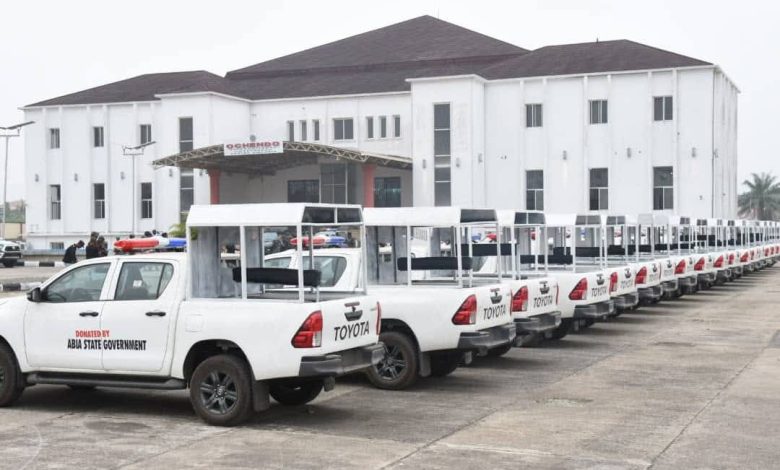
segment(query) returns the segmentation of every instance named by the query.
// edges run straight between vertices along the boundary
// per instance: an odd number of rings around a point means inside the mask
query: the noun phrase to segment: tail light
[[[714,265],[715,268],[721,268],[723,264],[724,260],[724,258],[723,256],[719,256],[715,262]]]
[[[475,295],[470,295],[460,306],[452,319],[453,324],[458,325],[472,325],[476,323],[477,307],[477,300]]]
[[[526,311],[528,306],[529,292],[527,287],[523,286],[515,293],[512,299],[512,312],[522,312]]]
[[[617,272],[612,272],[610,276],[610,293],[613,292],[617,291],[618,281],[618,276]]]
[[[382,316],[381,309],[381,305],[378,301],[376,305],[377,306],[377,310],[376,329],[376,333],[378,336],[381,332],[381,322]]]
[[[320,347],[322,343],[323,320],[321,311],[315,311],[308,316],[292,339],[292,345],[296,348],[311,348]]]
[[[570,300],[575,300],[573,301],[581,300],[585,300],[588,287],[588,283],[586,278],[582,278],[576,285],[569,295]]]
[[[746,253],[743,253],[740,259],[740,262],[745,263],[748,261],[749,257],[749,253],[748,252],[744,252]]]
[[[635,284],[638,285],[644,284],[646,280],[647,274],[647,267],[643,266],[637,273],[635,277]]]
[[[728,257],[728,263],[729,265],[733,265],[734,264],[735,256],[732,252]]]
[[[694,266],[694,269],[697,271],[702,271],[705,263],[705,259],[703,257],[699,259]]]
[[[676,266],[675,269],[675,274],[684,274],[685,272],[686,266],[686,262],[683,258]]]

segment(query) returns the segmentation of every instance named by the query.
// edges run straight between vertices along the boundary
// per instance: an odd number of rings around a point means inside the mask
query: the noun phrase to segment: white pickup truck
[[[548,339],[561,339],[569,333],[591,325],[596,321],[603,320],[615,314],[615,303],[610,294],[610,273],[598,264],[578,264],[577,249],[578,238],[583,242],[588,239],[602,240],[601,233],[604,229],[600,215],[546,214],[546,227],[549,235],[547,260],[550,265],[550,275],[558,280],[559,287],[562,294],[559,298],[559,308],[562,320],[559,327],[544,336]]]
[[[381,340],[386,346],[385,357],[379,365],[368,370],[368,378],[376,387],[396,390],[410,387],[419,377],[447,375],[456,369],[461,362],[468,361],[473,354],[486,355],[492,350],[501,351],[511,346],[516,336],[516,328],[512,318],[512,293],[508,284],[496,282],[478,282],[473,275],[473,259],[462,252],[465,234],[469,228],[496,229],[496,211],[467,209],[455,207],[408,207],[404,208],[364,208],[367,237],[367,265],[372,294],[377,295],[382,305],[383,312]]]
[[[381,310],[376,297],[357,290],[344,294],[319,294],[322,273],[316,270],[263,268],[263,228],[286,225],[299,237],[315,232],[322,225],[362,226],[360,207],[305,204],[250,204],[242,205],[192,206],[187,224],[189,254],[149,254],[91,259],[67,268],[24,296],[1,301],[0,310],[0,407],[12,404],[26,387],[38,384],[66,385],[76,389],[111,387],[158,389],[189,389],[193,409],[204,421],[216,425],[235,425],[270,406],[269,396],[284,404],[291,405],[309,402],[323,390],[332,388],[336,376],[373,366],[381,359],[383,348],[377,343]],[[240,265],[228,264],[219,257],[223,243],[242,242]],[[299,259],[304,253],[299,249],[295,254]],[[294,290],[279,288],[291,284]]]

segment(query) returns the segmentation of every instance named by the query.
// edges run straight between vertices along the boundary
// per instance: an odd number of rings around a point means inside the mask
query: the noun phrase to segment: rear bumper
[[[591,319],[596,320],[605,318],[614,313],[615,309],[615,303],[610,298],[610,300],[587,305],[579,305],[575,306],[573,318],[576,319]]]
[[[693,275],[678,279],[680,287],[683,294],[692,294],[698,292],[698,276]]]
[[[663,294],[668,296],[674,294],[678,290],[679,286],[678,279],[663,281],[661,284]]]
[[[637,291],[633,293],[624,294],[611,299],[614,301],[615,307],[617,311],[622,311],[627,310],[633,308],[637,306],[639,302],[639,296]]]
[[[711,284],[715,282],[716,280],[716,273],[712,272],[708,272],[710,273],[702,273],[698,274],[698,281],[700,284],[705,283]]]
[[[533,335],[540,334],[553,330],[559,326],[561,322],[561,312],[558,311],[554,312],[540,314],[525,318],[514,318],[517,334],[515,344],[522,343],[522,339],[527,339]]]
[[[743,273],[743,269],[742,266],[733,266],[730,268],[732,271],[732,273],[734,277],[741,277]]]
[[[338,376],[361,370],[372,366],[378,364],[384,355],[384,346],[381,342],[373,345],[356,348],[335,353],[318,356],[306,356],[301,359],[301,364],[299,370],[299,377],[323,377]]]
[[[517,329],[515,323],[511,323],[473,332],[467,332],[461,333],[457,349],[464,350],[476,351],[480,354],[485,354],[488,350],[514,342],[517,333]]]
[[[716,281],[721,283],[723,282],[730,281],[733,277],[732,273],[730,269],[725,269],[717,271],[716,277]]]
[[[663,288],[660,284],[655,286],[638,288],[639,301],[647,303],[654,303],[660,300],[664,292]]]

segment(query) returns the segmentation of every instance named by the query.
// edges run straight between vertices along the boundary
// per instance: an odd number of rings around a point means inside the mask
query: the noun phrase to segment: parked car
[[[22,259],[22,246],[18,243],[6,240],[0,240],[0,264],[1,262],[5,268],[14,268]]]

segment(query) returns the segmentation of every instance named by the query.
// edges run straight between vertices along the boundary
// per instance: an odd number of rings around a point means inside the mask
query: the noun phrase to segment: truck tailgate
[[[322,353],[336,352],[368,345],[375,344],[378,340],[378,324],[379,318],[378,303],[374,295],[355,297],[348,297],[335,300],[323,301],[319,303],[323,323],[322,334],[322,344],[319,350]]]

